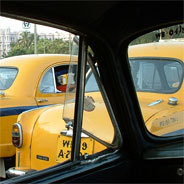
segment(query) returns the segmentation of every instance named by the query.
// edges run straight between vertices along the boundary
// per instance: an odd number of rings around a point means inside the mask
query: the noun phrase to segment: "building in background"
[[[3,55],[6,55],[10,50],[11,49],[10,44],[17,41],[20,37],[20,33],[18,32],[11,32],[10,28],[6,28],[8,29],[0,29],[0,58],[3,58]]]
[[[56,39],[60,39],[67,40],[69,39],[69,34],[68,33],[66,34],[67,33],[63,34],[65,33],[60,33],[56,31],[55,33],[46,33],[48,34],[44,33],[39,33],[38,36],[39,34],[39,39],[47,39],[52,41]]]
[[[21,33],[23,32],[11,32],[10,28],[6,28],[8,29],[0,29],[0,59],[2,59],[5,54],[6,56],[11,49],[11,43],[13,43],[17,42],[17,40],[21,38]],[[61,33],[56,31],[55,33],[39,33],[38,35],[40,40],[41,39],[48,39],[52,41],[55,39],[59,39],[68,40],[70,39],[70,35],[65,33]]]

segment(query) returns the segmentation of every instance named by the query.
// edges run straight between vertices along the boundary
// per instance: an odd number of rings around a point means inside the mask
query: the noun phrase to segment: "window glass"
[[[131,59],[130,57],[130,62],[133,80],[136,88],[136,91],[142,91],[162,93],[172,93],[179,89],[180,85],[181,84],[183,80],[182,75],[182,64],[177,61],[170,60],[157,58],[153,59],[146,58],[142,59],[137,58]]]
[[[93,74],[94,73],[89,73],[89,77],[88,75],[87,80],[85,88],[85,92],[98,92],[99,90],[96,80]]]
[[[106,104],[104,100],[104,91],[102,92],[102,88],[99,87],[100,83],[100,78],[97,66],[96,64],[92,63],[91,59],[88,54],[87,61],[86,72],[84,100],[83,113],[81,140],[80,155],[86,155],[84,154],[90,155],[99,152],[108,148],[116,147],[116,148],[120,145],[116,141],[120,139],[119,134],[115,131],[117,128],[112,121],[112,116],[110,116],[109,111]],[[69,129],[71,134],[72,131],[74,116],[75,101],[76,85],[77,67],[76,65],[77,63],[73,61],[70,63],[69,72],[68,74],[69,78],[65,100],[64,112],[63,117],[66,123],[66,125]],[[75,61],[76,56],[72,56]],[[64,133],[69,134],[68,130]],[[97,81],[98,78],[98,83]]]
[[[65,123],[70,123],[70,121],[73,125],[74,114],[74,110],[76,94],[77,75],[78,61],[78,51],[79,49],[78,42],[75,41],[75,38],[73,42],[72,41],[72,46],[71,59],[68,72],[68,77],[67,88],[65,98],[65,103],[63,113],[63,119],[67,122]]]
[[[60,65],[62,66],[57,66],[49,69],[44,75],[41,81],[40,86],[40,92],[43,93],[59,93],[66,92],[67,83],[68,77],[68,65]]]
[[[160,29],[144,35],[132,41],[129,46],[128,52],[131,71],[132,76],[140,106],[144,120],[145,125],[148,131],[152,134],[158,136],[174,136],[184,134],[184,107],[183,94],[184,90],[183,77],[183,65],[184,57],[183,53],[184,49],[184,36],[183,32],[184,24],[180,24],[169,27]]]
[[[182,69],[181,64],[180,64],[176,62],[172,62],[174,63],[170,63],[164,66],[164,71],[168,85],[171,88],[175,88],[179,87],[181,79],[182,79]]]
[[[70,93],[69,98],[73,101],[75,95],[72,96],[72,88],[75,92],[75,75],[68,75],[68,70],[70,59],[76,63],[73,70],[77,69],[78,51],[78,47],[73,49],[71,55],[71,41],[74,36],[70,33],[62,30],[28,22],[13,19],[0,16],[0,96],[4,103],[0,103],[0,153],[2,153],[0,159],[0,179],[5,180],[9,177],[15,176],[14,173],[18,175],[25,174],[33,170],[37,171],[62,163],[70,158],[71,154],[71,146],[73,133],[66,124],[62,117],[65,95],[68,81],[72,81],[73,83],[70,82]],[[12,135],[18,135],[20,145],[16,143],[16,138]],[[18,131],[18,134],[12,132],[13,130]],[[13,124],[17,125],[12,129]],[[38,85],[38,90],[34,88]],[[15,144],[11,143],[13,139]],[[82,148],[85,149],[85,143]],[[1,91],[8,89],[7,91]]]
[[[9,88],[12,84],[15,79],[16,76],[18,72],[17,69],[13,68],[2,68],[1,66],[0,71],[0,90],[5,90]]]
[[[99,88],[94,74],[91,68],[90,68],[88,72],[86,72],[86,81],[84,99],[83,121],[83,129],[87,131],[91,134],[99,139],[100,139],[109,144],[112,144],[114,139],[114,135],[115,135],[113,124],[110,117],[104,101],[103,97]],[[105,147],[98,143],[96,143],[97,147],[94,147],[94,149],[99,150],[99,151]],[[96,67],[96,71],[97,71],[97,67],[95,66]]]
[[[45,93],[55,93],[55,87],[54,83],[53,72],[52,68],[48,70],[43,77],[40,84],[40,92]]]

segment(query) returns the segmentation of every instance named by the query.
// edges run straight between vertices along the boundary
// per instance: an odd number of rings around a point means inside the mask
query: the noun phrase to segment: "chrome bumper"
[[[6,172],[8,178],[12,178],[13,177],[25,175],[27,172],[27,171],[20,170],[16,170],[13,166],[13,168],[9,168]]]

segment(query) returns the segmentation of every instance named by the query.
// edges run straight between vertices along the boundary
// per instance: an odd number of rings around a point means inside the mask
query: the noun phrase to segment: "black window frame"
[[[123,142],[121,134],[113,112],[109,101],[103,85],[101,85],[101,82],[98,76],[98,72],[93,62],[88,53],[88,46],[87,39],[85,36],[81,36],[79,40],[79,54],[77,76],[77,80],[76,99],[74,116],[73,131],[72,147],[71,156],[71,161],[76,161],[80,159],[80,152],[81,132],[82,132],[99,142],[107,147],[107,149],[112,149],[111,151],[115,152],[121,147]],[[112,144],[110,144],[100,139],[94,135],[83,129],[82,128],[83,115],[84,97],[85,93],[86,77],[86,73],[87,61],[88,59],[88,63],[91,68],[91,72],[93,72],[95,78],[99,88],[99,93],[100,91],[105,104],[112,123],[114,130],[114,132],[115,136],[113,141]],[[95,158],[95,154],[93,154],[94,156]]]

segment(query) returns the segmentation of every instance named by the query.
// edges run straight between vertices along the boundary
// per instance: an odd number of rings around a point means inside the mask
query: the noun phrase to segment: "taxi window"
[[[184,108],[183,93],[184,85],[183,80],[184,72],[183,68],[184,57],[183,53],[184,49],[184,36],[181,28],[184,27],[184,24],[180,24],[178,25],[174,25],[170,27],[166,27],[146,34],[139,37],[132,41],[129,46],[128,51],[130,67],[132,78],[137,94],[137,96],[144,121],[144,125],[145,125],[149,133],[155,136],[165,137],[172,136],[178,136],[184,134]]]
[[[0,71],[0,90],[5,90],[9,88],[13,83],[18,72],[18,70],[14,68],[2,68],[1,66]]]
[[[53,67],[48,70],[44,75],[41,81],[40,86],[40,92],[43,93],[59,93],[66,92],[67,81],[68,65],[58,65],[60,66]]]
[[[179,87],[179,86],[181,82],[180,82],[182,79],[182,68],[180,63],[174,62],[173,63],[169,63],[169,64],[164,66],[164,74],[165,72],[167,82],[169,87],[171,88],[175,88]]]
[[[148,59],[130,59],[130,64],[133,78],[134,84],[136,88],[136,91],[152,92],[161,93],[172,93],[179,89],[180,85],[182,82],[182,64],[177,61],[165,59],[160,59],[154,58],[156,59],[152,59],[146,58]]]
[[[40,85],[40,92],[45,93],[55,93],[54,83],[53,72],[52,68],[50,69],[49,69],[43,77]]]

